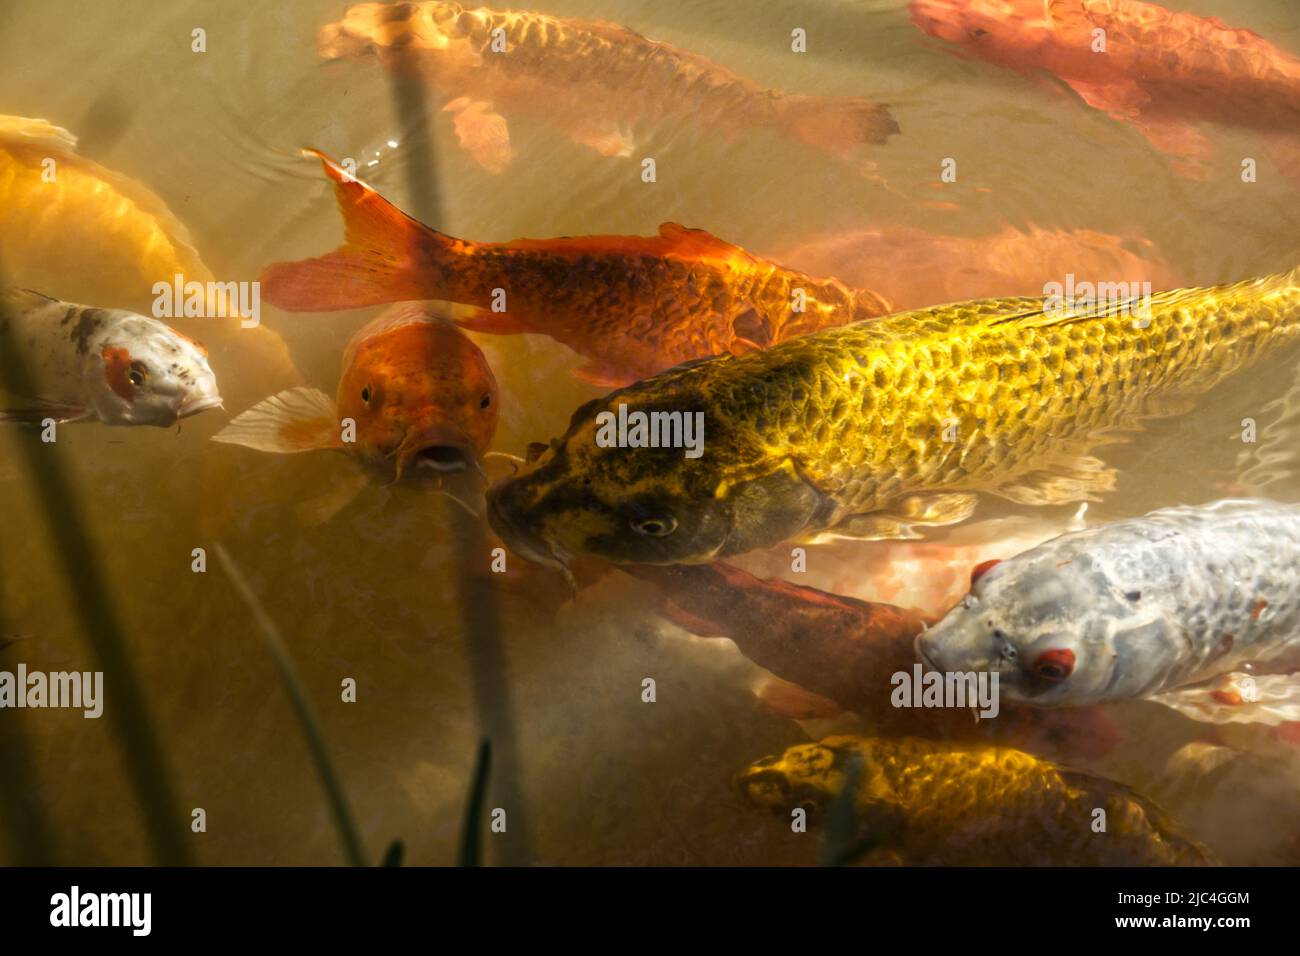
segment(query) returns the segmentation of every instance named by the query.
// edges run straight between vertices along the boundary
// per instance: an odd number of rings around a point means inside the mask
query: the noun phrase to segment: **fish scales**
[[[553,252],[523,244],[465,244],[456,270],[432,269],[428,289],[467,304],[489,304],[496,288],[506,288],[509,298],[524,302],[564,302],[569,310],[587,310],[582,320],[584,336],[607,338],[606,349],[626,339],[628,354],[608,361],[644,370],[652,367],[641,354],[646,348],[644,336],[655,335],[656,362],[677,362],[699,357],[701,344],[708,355],[730,350],[737,320],[752,316],[754,327],[766,337],[755,344],[767,344],[769,337],[795,335],[847,317],[866,318],[880,313],[880,299],[869,293],[859,295],[834,279],[820,279],[750,261],[742,254],[724,263],[714,259],[695,261],[658,255],[584,253],[578,248]],[[807,309],[801,313],[793,310],[795,288],[802,290]],[[549,323],[547,330],[562,336],[565,329]]]
[[[1151,297],[1149,316],[1136,317],[1129,302],[1097,309],[1045,311],[1043,299],[998,299],[939,306],[797,337],[761,351],[709,360],[670,371],[616,392],[579,410],[563,439],[537,460],[534,469],[496,487],[492,515],[503,534],[530,554],[595,553],[612,560],[701,561],[828,530],[865,537],[898,536],[894,526],[864,534],[853,522],[882,515],[903,525],[950,523],[967,515],[950,497],[988,491],[1028,505],[1094,499],[1115,477],[1086,451],[1219,381],[1300,332],[1300,294],[1294,272],[1212,288],[1176,290]],[[708,435],[703,457],[691,460],[669,450],[604,448],[596,440],[598,414],[618,408],[700,411]],[[630,511],[670,511],[675,531],[651,541],[626,534]]]
[[[648,134],[669,119],[687,121],[732,135],[749,130],[770,130],[827,153],[870,176],[874,166],[856,157],[862,146],[882,144],[899,129],[886,107],[863,97],[802,95],[765,87],[695,53],[641,35],[618,24],[599,20],[556,17],[534,12],[466,9],[450,1],[385,5],[366,3],[349,7],[341,21],[324,26],[318,37],[318,52],[329,58],[374,54],[389,70],[417,69],[428,82],[452,98],[444,108],[453,114],[458,140],[484,168],[500,175],[514,156],[506,113],[532,114],[604,156],[632,156],[638,132]]]
[[[1168,618],[1182,623],[1189,640],[1173,642],[1170,649],[1178,654],[1178,664],[1167,671],[1151,691],[1189,683],[1247,661],[1268,660],[1300,645],[1300,518],[1300,507],[1247,500],[1221,502],[1211,508],[1171,508],[1044,545],[1047,551],[1059,550],[1061,559],[1086,553],[1097,568],[1106,570],[1114,582],[1151,598]]]
[[[1122,785],[1091,774],[1074,771],[1011,749],[993,746],[970,746],[911,738],[872,738],[838,736],[789,748],[784,753],[758,761],[740,775],[737,787],[752,803],[788,821],[793,810],[802,807],[815,822],[835,812],[832,805],[847,786],[855,785],[851,797],[859,837],[871,842],[875,862],[891,859],[915,865],[1203,865],[1214,862],[1208,851],[1179,832],[1158,807]],[[1105,811],[1105,832],[1092,830],[1098,809]]]
[[[981,321],[1015,306],[1000,300],[982,303],[973,312],[959,306],[911,313],[793,340],[776,350],[700,367],[685,373],[718,398],[712,414],[737,430],[753,431],[774,453],[793,455],[843,512],[868,512],[886,504],[880,493],[893,476],[925,486],[957,478],[968,484],[995,482],[1033,464],[1042,454],[1103,426],[1126,424],[1144,397],[1173,385],[1205,385],[1256,356],[1281,331],[1266,321],[1281,312],[1300,317],[1300,294],[1292,288],[1272,307],[1262,299],[1254,316],[1230,303],[1222,310],[1211,292],[1201,301],[1156,314],[1147,330],[1134,329],[1132,317],[1114,316],[1046,326]],[[787,405],[799,410],[812,429],[775,434],[773,412]],[[946,419],[955,420],[957,442],[940,441]],[[873,355],[864,374],[853,353]],[[770,378],[756,388],[753,374],[761,367]],[[861,432],[859,409],[870,417],[866,434]],[[843,494],[859,478],[858,493]],[[803,387],[809,371],[815,386]],[[1219,351],[1214,362],[1200,361]]]
[[[980,579],[970,594],[917,644],[925,660],[937,669],[997,669],[1004,698],[1051,707],[1156,695],[1254,665],[1300,660],[1300,506],[1247,499],[1230,499],[1203,506],[1162,509],[1147,515],[1061,536],[997,565]]]
[[[1300,173],[1295,126],[1300,113],[1300,60],[1251,31],[1231,27],[1220,20],[1134,0],[1052,0],[1050,6],[1041,0],[911,0],[909,8],[914,23],[926,33],[957,45],[962,52],[1027,76],[1044,71],[1057,77],[1087,105],[1132,126],[1154,146],[1171,157],[1176,171],[1202,181],[1213,175],[1216,136],[1200,128],[1208,121],[1259,130],[1278,170],[1294,180]],[[1103,39],[1104,56],[1097,56],[1096,40]]]
[[[710,102],[710,112],[756,123],[778,121],[775,97],[763,97],[759,86],[684,50],[674,50],[618,25],[586,20],[566,20],[530,11],[499,11],[486,8],[464,9],[453,3],[409,4],[416,19],[425,13],[438,30],[453,36],[462,35],[470,49],[509,76],[519,80],[544,75],[550,84],[587,83],[596,75],[614,87],[652,91],[654,96],[640,95],[648,103],[659,100],[670,110],[676,95]],[[494,53],[491,48],[496,30],[501,30],[508,56]],[[398,57],[405,46],[395,45]]]
[[[272,264],[262,275],[263,293],[272,304],[295,311],[325,310],[420,299],[450,300],[478,310],[473,316],[459,320],[463,327],[490,334],[536,333],[549,335],[587,359],[578,376],[599,384],[625,384],[685,362],[725,352],[751,350],[825,327],[875,317],[889,311],[887,302],[868,289],[851,289],[834,278],[816,278],[758,258],[702,230],[664,222],[655,236],[582,236],[481,243],[450,237],[412,220],[322,154],[308,151],[319,159],[331,180],[346,223],[346,244],[331,254],[300,262]]]

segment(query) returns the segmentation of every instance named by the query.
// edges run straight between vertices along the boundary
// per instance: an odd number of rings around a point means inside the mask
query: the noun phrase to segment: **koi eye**
[[[361,389],[361,400],[367,405],[369,405],[371,398],[371,389],[368,384]]]
[[[1069,677],[1073,670],[1075,662],[1075,653],[1067,647],[1045,651],[1034,660],[1031,670],[1034,676],[1046,681],[1057,683],[1064,681]]]
[[[490,392],[482,396],[479,407],[482,409],[487,409],[491,404],[492,398]]]
[[[127,379],[133,387],[139,388],[143,386],[148,378],[148,368],[144,363],[137,361],[131,363],[131,367],[127,374]]]
[[[671,517],[663,518],[653,518],[631,521],[631,527],[636,533],[648,536],[667,536],[677,529],[677,520]]]

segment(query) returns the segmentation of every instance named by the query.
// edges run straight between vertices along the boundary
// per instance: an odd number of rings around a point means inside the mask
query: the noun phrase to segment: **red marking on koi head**
[[[1067,679],[1073,671],[1076,658],[1074,652],[1067,648],[1058,648],[1045,651],[1037,656],[1031,666],[1032,673],[1037,677],[1043,680],[1058,683]]]
[[[1250,615],[1253,620],[1258,620],[1262,613],[1270,605],[1265,599],[1258,599],[1252,608]]]
[[[1241,695],[1236,689],[1220,689],[1212,692],[1210,696],[1219,703],[1228,706],[1240,706],[1243,702]]]
[[[125,348],[107,346],[100,352],[105,364],[105,376],[110,389],[121,398],[129,402],[134,400],[136,392],[136,384],[131,377],[133,371],[131,355]]]
[[[972,587],[989,571],[995,566],[1001,562],[1001,559],[991,559],[978,563],[972,570],[970,576],[970,583]]]

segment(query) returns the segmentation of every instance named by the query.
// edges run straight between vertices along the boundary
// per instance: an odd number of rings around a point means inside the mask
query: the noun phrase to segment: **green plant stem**
[[[300,680],[288,649],[276,625],[264,608],[246,579],[224,547],[218,544],[215,549],[221,563],[240,597],[249,608],[271,653],[307,740],[310,753],[325,791],[347,861],[354,866],[368,866],[365,852],[345,795],[330,758],[313,709]]]

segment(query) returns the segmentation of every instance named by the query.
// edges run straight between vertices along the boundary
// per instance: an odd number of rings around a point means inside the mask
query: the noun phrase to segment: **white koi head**
[[[140,425],[171,426],[179,420],[223,404],[204,346],[158,321],[132,313],[116,312],[89,346],[84,380],[92,409],[101,422],[112,425]]]
[[[1138,590],[1125,589],[1086,550],[1054,548],[1049,544],[993,566],[973,579],[971,591],[938,623],[917,638],[917,654],[928,667],[943,672],[998,672],[1000,693],[1005,701],[1038,706],[1081,706],[1148,694],[1173,663],[1178,645],[1174,627]]]

